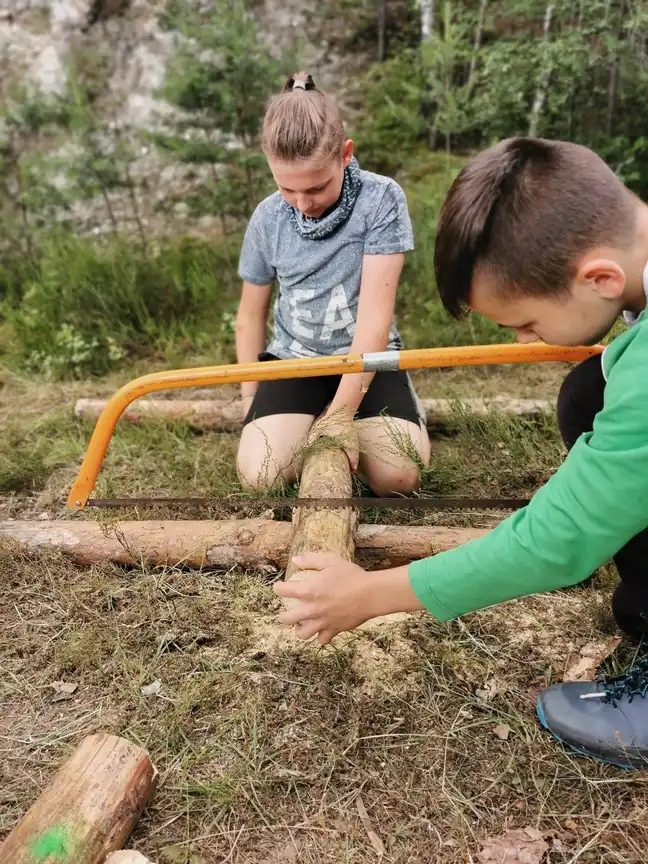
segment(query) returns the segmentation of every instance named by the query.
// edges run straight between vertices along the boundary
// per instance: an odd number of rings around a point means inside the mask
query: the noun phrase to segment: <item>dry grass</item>
[[[538,689],[561,675],[568,658],[584,644],[614,632],[607,605],[614,575],[604,569],[587,585],[486,610],[444,626],[421,614],[394,625],[359,632],[324,650],[302,645],[276,624],[277,601],[269,582],[251,573],[76,567],[55,554],[31,555],[0,544],[0,837],[7,833],[82,737],[101,728],[145,745],[162,774],[159,789],[131,841],[161,864],[166,846],[174,843],[208,863],[271,864],[282,862],[373,862],[379,858],[356,805],[359,794],[389,862],[474,862],[482,841],[513,827],[537,827],[551,844],[546,864],[643,861],[648,843],[648,780],[571,757],[537,727],[534,705]],[[0,467],[4,493],[0,515],[61,515],[60,498],[70,485],[87,440],[90,427],[71,418],[73,399],[90,389],[87,384],[50,391],[12,380],[0,394],[5,412]],[[524,494],[542,482],[558,464],[562,454],[552,420],[529,423],[493,417],[487,421],[464,417],[458,436],[438,442],[424,489],[471,494]],[[233,439],[220,435],[195,435],[180,425],[120,428],[102,478],[102,492],[221,493],[234,488]],[[69,700],[55,702],[52,683],[61,679],[79,685]],[[164,684],[158,697],[142,697],[140,688],[158,678]],[[493,730],[502,723],[510,728],[509,740],[501,741]],[[493,515],[463,514],[464,521],[489,522]],[[457,514],[438,514],[436,518],[459,523]],[[611,665],[628,659],[624,645]],[[386,511],[365,517],[387,519]]]

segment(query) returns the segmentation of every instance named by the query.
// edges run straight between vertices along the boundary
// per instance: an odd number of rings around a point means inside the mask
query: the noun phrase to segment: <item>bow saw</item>
[[[421,509],[518,509],[526,505],[530,499],[518,498],[499,499],[446,497],[317,499],[308,497],[294,499],[262,498],[239,499],[145,498],[96,499],[91,496],[117,422],[129,404],[142,396],[163,390],[291,378],[449,367],[560,361],[567,362],[581,361],[602,352],[603,346],[554,346],[535,343],[525,345],[511,344],[401,350],[216,366],[167,371],[149,374],[130,381],[114,394],[103,409],[94,428],[81,468],[69,494],[67,507],[78,511],[88,507],[113,508],[136,507],[198,507],[263,505],[275,510],[299,507]]]

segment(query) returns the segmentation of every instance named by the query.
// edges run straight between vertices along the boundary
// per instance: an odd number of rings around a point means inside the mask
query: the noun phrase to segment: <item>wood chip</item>
[[[511,733],[511,730],[509,726],[505,724],[500,724],[494,727],[493,732],[497,738],[498,738],[502,741],[507,741]]]
[[[50,686],[54,689],[57,694],[63,694],[67,695],[72,694],[78,689],[78,684],[74,683],[70,683],[59,681],[55,681]]]
[[[498,837],[486,841],[478,855],[478,861],[482,864],[541,864],[543,857],[549,849],[549,845],[543,838],[542,833],[536,840],[529,836],[529,831],[533,832],[535,837],[536,828],[512,830]]]
[[[588,681],[595,678],[597,670],[601,663],[615,651],[621,641],[621,637],[611,637],[604,641],[588,643],[581,648],[579,654],[568,659],[562,681]]]
[[[261,864],[293,864],[298,861],[300,843],[292,838],[284,845],[274,850],[268,856],[264,858]]]
[[[382,841],[375,831],[369,817],[361,795],[356,796],[356,807],[361,820],[371,844],[379,857],[385,856],[385,849]]]
[[[78,688],[78,684],[59,681],[55,681],[50,686],[54,689],[55,693],[51,701],[55,703],[58,702],[69,700]]]

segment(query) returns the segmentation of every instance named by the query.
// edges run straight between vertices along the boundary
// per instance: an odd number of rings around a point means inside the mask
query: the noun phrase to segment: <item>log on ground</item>
[[[243,416],[242,402],[238,399],[215,398],[195,400],[167,399],[141,399],[129,406],[122,416],[123,420],[139,424],[148,420],[167,421],[183,420],[194,429],[228,432],[238,431],[242,428]],[[494,411],[526,417],[534,417],[551,410],[551,404],[547,400],[531,399],[521,399],[503,396],[490,399],[476,398],[463,400],[429,399],[420,400],[425,413],[428,429],[443,429],[451,425],[457,411],[482,416]],[[75,408],[75,416],[96,419],[107,403],[104,399],[78,399]]]
[[[0,861],[4,864],[32,864],[36,861],[62,861],[78,864],[103,864],[108,854],[121,849],[152,795],[156,783],[157,773],[145,750],[120,737],[102,733],[85,738],[0,847]]]
[[[286,568],[293,531],[291,523],[260,519],[225,520],[221,521],[182,520],[122,521],[110,526],[79,518],[70,520],[32,521],[10,520],[0,522],[0,542],[15,543],[29,550],[58,550],[76,563],[85,565],[111,561],[123,565],[212,567],[225,569],[240,566],[268,573]],[[423,526],[375,525],[360,525],[356,532],[356,562],[372,570],[399,566],[455,547],[487,533],[486,529]]]

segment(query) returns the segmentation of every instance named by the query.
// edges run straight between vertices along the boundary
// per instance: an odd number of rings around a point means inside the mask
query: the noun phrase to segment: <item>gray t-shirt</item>
[[[274,309],[274,334],[267,351],[282,359],[348,353],[354,336],[360,290],[363,255],[395,254],[412,250],[414,246],[411,224],[404,192],[394,180],[362,170],[363,183],[351,215],[334,233],[322,239],[303,238],[293,223],[290,207],[277,191],[258,205],[247,228],[240,257],[239,276],[252,284],[263,285],[278,281],[278,291]],[[389,349],[399,349],[403,342],[392,320],[388,345]]]

